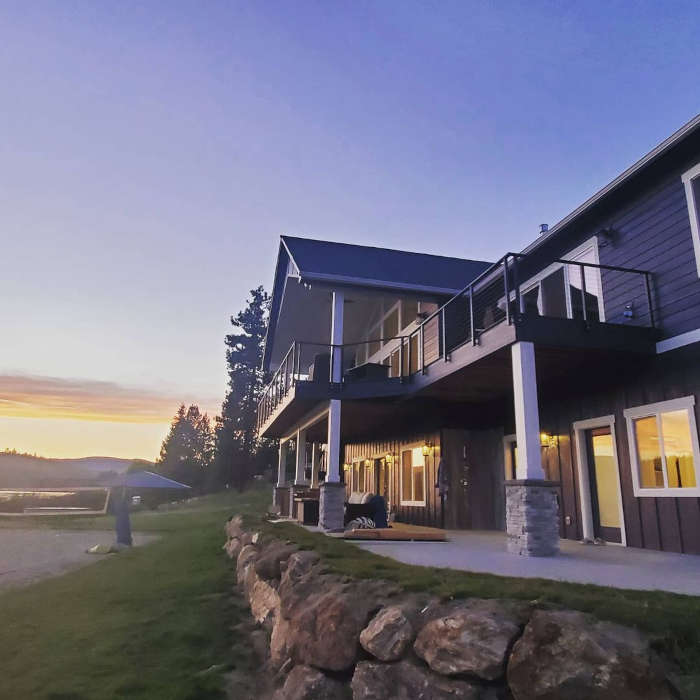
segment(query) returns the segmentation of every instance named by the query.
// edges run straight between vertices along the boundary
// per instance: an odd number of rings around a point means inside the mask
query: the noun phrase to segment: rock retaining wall
[[[262,541],[258,534],[243,531],[240,517],[227,521],[225,552],[236,561],[236,578],[246,597],[255,620],[270,634],[269,653],[264,670],[274,683],[268,695],[276,700],[449,700],[669,700],[676,697],[666,679],[664,667],[651,648],[648,639],[637,631],[570,610],[547,608],[523,601],[480,599],[443,602],[432,597],[406,593],[391,583],[375,580],[352,580],[325,572],[317,554],[278,540]]]

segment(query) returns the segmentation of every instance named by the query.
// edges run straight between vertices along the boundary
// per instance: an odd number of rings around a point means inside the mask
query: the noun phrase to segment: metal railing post
[[[411,370],[411,361],[412,357],[411,346],[411,337],[409,334],[407,345],[407,356],[406,375],[410,378]],[[402,368],[402,381],[403,379],[403,366]],[[402,343],[403,345],[403,340]]]
[[[441,328],[441,338],[443,358],[445,362],[449,361],[447,350],[446,320],[446,306],[443,306],[440,316]]]
[[[645,280],[645,284],[647,299],[650,322],[652,328],[655,328],[655,322],[652,298],[650,279],[650,275],[649,271],[644,273]]]
[[[469,308],[470,324],[470,328],[472,344],[474,347],[476,344],[476,337],[474,323],[473,293],[473,285],[469,285]]]
[[[420,343],[421,373],[425,375],[425,358],[424,335],[424,329],[425,321],[420,326],[419,339]]]
[[[503,278],[505,297],[505,305],[506,321],[510,326],[511,322],[510,305],[508,275],[508,256],[506,255],[503,261]]]
[[[518,257],[514,255],[513,260],[513,276],[514,298],[515,320],[517,324],[521,312],[520,310],[521,304],[519,284],[518,275]]]
[[[399,358],[399,376],[403,384],[404,366],[404,346],[403,337],[400,337]]]
[[[585,269],[583,264],[579,264],[581,277],[581,291],[582,307],[583,319],[585,323],[587,320],[586,297]]]

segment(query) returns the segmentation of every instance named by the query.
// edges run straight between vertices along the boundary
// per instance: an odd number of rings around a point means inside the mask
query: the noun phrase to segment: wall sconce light
[[[392,464],[394,459],[394,458],[393,454],[389,453],[388,452],[385,456],[385,462],[388,464]]]
[[[557,437],[549,434],[545,432],[540,432],[540,441],[541,447],[557,447]]]
[[[625,308],[623,312],[623,315],[626,319],[630,319],[634,318],[635,314],[634,309],[633,302],[630,302],[625,305]]]
[[[431,455],[433,450],[433,446],[431,442],[430,441],[426,441],[422,448],[422,453],[424,457],[430,456]]]

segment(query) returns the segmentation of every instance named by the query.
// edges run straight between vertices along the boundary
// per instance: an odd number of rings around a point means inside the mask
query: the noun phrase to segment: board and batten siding
[[[632,480],[632,467],[624,409],[692,395],[696,397],[696,419],[700,424],[700,365],[697,349],[685,348],[652,359],[631,371],[626,377],[605,387],[572,391],[562,384],[556,397],[549,395],[540,402],[540,423],[542,431],[558,437],[557,445],[544,450],[545,461],[551,472],[548,477],[561,480],[561,502],[562,534],[569,539],[580,539],[582,535],[579,484],[573,422],[611,415],[615,415],[615,429],[626,534],[628,546],[684,553],[700,554],[700,499],[696,497],[635,497]],[[566,524],[566,515],[572,521]]]
[[[601,264],[649,270],[653,273],[653,298],[657,320],[665,336],[672,336],[700,327],[700,280],[698,276],[685,191],[679,172],[670,176],[652,191],[646,192],[636,201],[605,222],[614,232],[613,242],[598,249]]]
[[[440,499],[435,485],[437,480],[437,469],[440,459],[440,431],[435,431],[428,433],[418,433],[387,440],[377,440],[344,444],[344,462],[348,464],[361,459],[379,459],[389,454],[394,455],[394,464],[391,471],[393,502],[396,521],[440,528],[441,520]],[[434,447],[433,454],[425,458],[425,486],[426,506],[410,506],[400,505],[400,457],[402,450],[424,445],[425,440],[429,440]]]

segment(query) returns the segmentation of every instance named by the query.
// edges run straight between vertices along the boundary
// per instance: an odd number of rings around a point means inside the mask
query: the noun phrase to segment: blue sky
[[[551,225],[699,111],[700,21],[695,3],[597,2],[576,3],[369,2],[127,2],[0,2],[0,215],[4,271],[0,278],[3,338],[0,356],[0,400],[4,398],[2,377],[25,378],[37,397],[44,386],[71,385],[66,404],[105,381],[116,387],[115,404],[128,394],[168,401],[195,400],[214,411],[223,396],[225,378],[223,337],[251,287],[271,282],[278,235],[284,233],[486,259],[526,246],[544,221]],[[59,452],[56,442],[36,443],[39,417],[4,417],[0,408],[0,445]],[[103,452],[130,445],[127,420],[114,423],[115,437]],[[153,457],[142,438],[133,443],[134,456]]]

